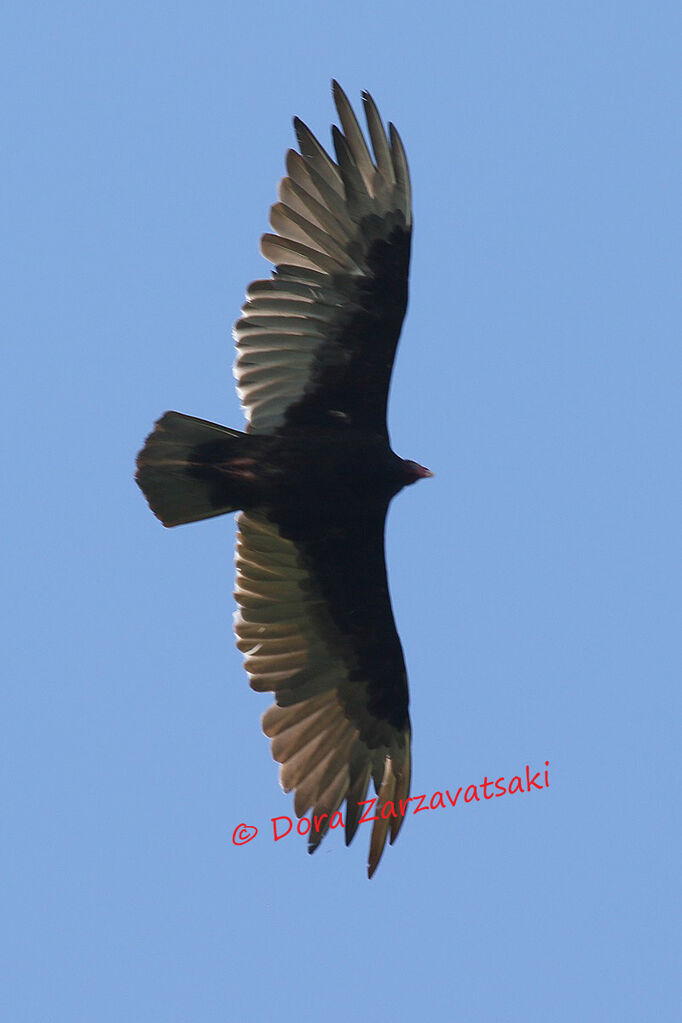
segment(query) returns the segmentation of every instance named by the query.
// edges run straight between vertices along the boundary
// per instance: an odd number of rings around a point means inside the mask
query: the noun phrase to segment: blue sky
[[[2,27],[4,227],[8,256],[2,271],[4,501],[3,863],[7,1018],[16,1023],[151,1020],[169,1022],[390,1016],[394,1020],[550,1021],[679,1019],[680,430],[680,7],[671,3],[308,4],[118,3],[13,4]],[[394,449],[434,469],[436,477],[398,496],[388,520],[389,577],[411,683],[415,795],[548,768],[550,788],[411,816],[371,882],[366,877],[368,825],[347,850],[338,831],[310,858],[303,839],[272,840],[270,818],[292,812],[258,723],[268,699],[250,691],[231,635],[234,525],[229,517],[167,532],[151,515],[132,480],[135,455],[156,416],[171,408],[239,427],[230,332],[248,282],[267,271],[258,249],[297,114],[328,141],[334,75],[356,104],[366,87],[405,140],[413,179],[415,222],[410,304],[391,390],[390,425]],[[256,840],[236,848],[231,835],[241,821],[260,828]]]

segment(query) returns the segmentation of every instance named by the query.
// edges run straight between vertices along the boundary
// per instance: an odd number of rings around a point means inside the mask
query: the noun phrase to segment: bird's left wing
[[[379,862],[389,830],[392,843],[401,828],[410,784],[410,735],[407,682],[401,646],[393,621],[384,562],[384,532],[385,508],[344,520],[328,522],[298,532],[286,523],[275,524],[262,513],[243,512],[238,516],[237,565],[235,630],[252,689],[275,692],[276,703],[263,714],[263,730],[271,738],[273,757],[281,763],[280,780],[285,791],[295,790],[294,810],[299,818],[313,810],[308,849],[313,852],[328,829],[333,815],[346,800],[345,827],[346,845],[352,840],[361,818],[370,777],[379,796],[367,819],[373,820],[368,869],[370,878]]]
[[[392,124],[387,136],[373,99],[365,92],[363,98],[373,158],[346,95],[334,82],[334,96],[343,130],[332,129],[337,162],[333,161],[306,126],[296,118],[295,126],[301,152],[288,151],[286,176],[279,184],[279,201],[271,208],[271,223],[275,233],[262,236],[262,253],[275,264],[273,280],[254,281],[248,288],[242,318],[235,324],[237,386],[251,432],[270,432],[289,423],[298,426],[349,425],[379,433],[386,432],[386,404],[394,356],[406,308],[412,218],[409,174],[402,141]]]

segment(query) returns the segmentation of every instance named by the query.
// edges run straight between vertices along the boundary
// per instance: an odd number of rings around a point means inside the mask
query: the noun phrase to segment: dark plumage
[[[333,128],[335,164],[302,122],[294,121],[301,154],[291,151],[270,220],[276,233],[262,238],[262,252],[276,264],[272,279],[252,282],[235,333],[238,352],[234,373],[248,422],[247,434],[169,411],[157,423],[138,458],[137,480],[154,512],[167,527],[239,509],[238,525],[235,633],[253,689],[274,692],[276,702],[262,717],[285,791],[295,790],[294,812],[327,818],[310,831],[309,851],[318,846],[335,811],[346,801],[345,830],[347,845],[357,829],[370,777],[378,793],[369,854],[369,877],[375,871],[389,833],[393,842],[402,824],[400,801],[408,798],[410,779],[410,730],[406,671],[390,603],[384,555],[384,525],[389,502],[403,487],[432,473],[391,451],[386,424],[386,407],[392,365],[406,307],[411,228],[410,179],[402,143],[392,124],[387,137],[371,96],[363,94],[373,159],[345,94],[335,82],[333,92],[343,131]]]

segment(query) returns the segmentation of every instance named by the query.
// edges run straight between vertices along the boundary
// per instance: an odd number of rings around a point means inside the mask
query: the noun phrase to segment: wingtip
[[[341,117],[343,106],[349,107],[352,111],[352,107],[345,91],[336,79],[332,79],[332,93],[334,102]]]
[[[385,846],[386,838],[386,831],[384,831],[383,837],[381,839],[379,848],[373,848],[371,843],[367,871],[367,877],[371,880],[377,869],[381,860]]]
[[[376,113],[377,119],[381,120],[377,106],[370,92],[366,90],[362,90],[361,95],[362,102],[366,117],[369,117],[371,111],[372,112]]]
[[[343,91],[337,79],[333,78],[331,84],[332,98],[337,111],[339,110],[339,105],[340,99],[339,97],[343,95]]]

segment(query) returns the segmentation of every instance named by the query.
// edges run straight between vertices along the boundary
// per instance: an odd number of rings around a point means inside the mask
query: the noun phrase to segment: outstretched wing
[[[386,433],[386,405],[392,365],[406,307],[412,217],[409,173],[401,139],[391,123],[387,137],[376,107],[368,93],[362,95],[373,152],[372,156],[347,98],[335,81],[332,88],[343,131],[332,128],[336,164],[301,120],[294,120],[300,151],[287,153],[287,176],[279,183],[279,201],[271,209],[270,220],[275,233],[262,236],[262,253],[276,265],[272,279],[253,282],[247,289],[247,300],[234,330],[237,347],[235,373],[250,432],[270,432],[285,425],[314,426],[344,423],[382,433]]]
[[[252,689],[275,692],[276,703],[263,714],[263,730],[272,740],[273,757],[281,763],[280,780],[285,791],[295,790],[294,810],[300,818],[312,810],[309,849],[312,853],[328,830],[332,816],[346,800],[345,837],[349,845],[360,822],[370,777],[379,796],[371,814],[373,824],[368,867],[370,878],[379,862],[388,832],[393,843],[401,827],[410,781],[410,732],[407,683],[404,660],[391,609],[384,558],[385,508],[349,519],[310,525],[299,531],[288,522],[274,523],[261,513],[242,512],[238,517],[236,598],[241,610],[235,614],[235,629]]]

